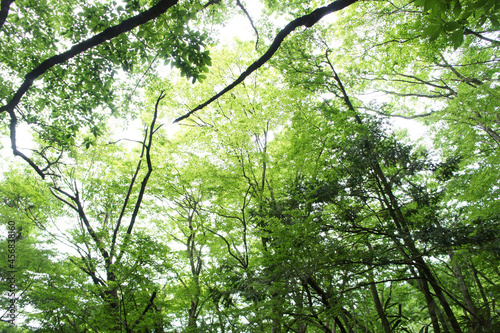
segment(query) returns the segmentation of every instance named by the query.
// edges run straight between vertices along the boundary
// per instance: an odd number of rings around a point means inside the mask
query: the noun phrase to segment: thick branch
[[[252,19],[245,7],[244,7],[240,1],[241,0],[237,0],[236,3],[241,9],[247,17],[250,23],[256,34],[256,39],[255,48],[257,51],[258,47],[259,39],[259,34],[257,28],[256,28]]]
[[[5,22],[8,15],[9,8],[10,6],[15,0],[3,0],[1,1],[0,14],[0,29],[1,29]]]
[[[497,45],[500,44],[500,41],[492,39],[489,38],[484,36],[477,32],[471,30],[467,28],[464,29],[464,33],[465,35],[469,35],[471,34],[481,39]]]
[[[127,230],[127,234],[131,234],[132,230],[140,208],[148,181],[153,169],[152,164],[150,152],[152,144],[153,135],[155,131],[155,125],[158,115],[158,108],[160,101],[166,96],[162,91],[156,102],[155,109],[152,122],[151,123],[149,134],[149,139],[148,143],[146,147],[146,160],[148,168],[147,173],[143,179],[140,190],[138,198],[136,202],[132,216],[131,221]]]
[[[132,330],[144,319],[144,315],[148,312],[153,305],[154,303],[154,301],[157,295],[157,293],[158,292],[154,291],[151,296],[149,301],[147,305],[139,317],[134,323],[131,328]]]
[[[173,6],[177,4],[178,0],[160,0],[156,5],[145,11],[116,25],[106,29],[102,32],[86,40],[75,45],[67,51],[49,58],[44,61],[29,73],[25,75],[25,79],[21,86],[16,92],[8,104],[0,108],[0,112],[9,111],[13,110],[20,101],[23,96],[29,89],[32,85],[34,81],[55,65],[63,63],[79,54],[84,52],[122,34],[131,30],[156,18]],[[3,9],[3,0],[2,7]]]
[[[318,8],[311,13],[298,18],[289,23],[280,31],[267,51],[257,60],[248,67],[234,82],[227,86],[221,91],[205,102],[199,105],[173,122],[176,123],[189,117],[195,112],[204,108],[234,88],[245,80],[248,76],[261,67],[274,55],[279,48],[286,37],[297,28],[302,26],[311,27],[319,21],[320,19],[329,14],[343,9],[348,6],[358,1],[356,0],[338,0],[328,5],[320,8]]]

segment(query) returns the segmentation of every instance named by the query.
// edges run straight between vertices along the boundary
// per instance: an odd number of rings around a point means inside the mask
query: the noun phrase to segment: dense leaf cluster
[[[0,332],[403,332],[499,332],[498,298],[500,294],[500,208],[499,3],[491,0],[415,1],[264,1],[260,20],[247,2],[185,0],[60,2],[51,1],[2,0],[0,11],[0,131],[22,163],[6,156],[0,180]],[[224,45],[215,33],[232,18],[249,20],[258,42],[235,41]],[[32,137],[31,149],[24,149],[23,135]],[[416,129],[426,132],[420,140],[413,140]],[[408,121],[402,130],[398,119]],[[31,130],[20,132],[20,124]]]

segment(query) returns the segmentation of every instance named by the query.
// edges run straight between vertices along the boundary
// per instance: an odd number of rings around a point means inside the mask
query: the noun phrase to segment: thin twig
[[[248,12],[240,1],[241,0],[237,0],[236,2],[237,6],[241,8],[244,13],[247,17],[250,23],[256,34],[256,37],[255,50],[258,50],[259,38],[259,34],[257,28],[256,28],[252,19]]]

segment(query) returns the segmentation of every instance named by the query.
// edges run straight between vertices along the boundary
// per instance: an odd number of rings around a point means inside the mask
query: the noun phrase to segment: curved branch
[[[258,50],[259,36],[258,30],[257,30],[251,17],[246,9],[240,1],[241,0],[237,0],[236,3],[237,6],[241,8],[241,9],[247,17],[250,23],[256,34],[256,38],[255,49]]]
[[[106,29],[102,32],[73,46],[67,51],[51,57],[47,59],[26,75],[24,81],[21,86],[16,92],[13,97],[8,103],[0,108],[0,113],[7,111],[13,110],[20,101],[23,96],[30,88],[36,79],[42,75],[48,70],[54,66],[63,63],[79,54],[84,52],[103,43],[150,21],[156,18],[178,3],[178,0],[160,0],[156,5],[145,11],[140,13],[135,16],[125,20],[119,24]]]
[[[24,160],[40,175],[42,179],[45,179],[46,174],[45,174],[43,170],[39,167],[27,156],[23,153],[17,149],[16,136],[17,117],[14,112],[15,111],[9,110],[10,120],[10,134],[11,146],[14,156],[19,156]]]
[[[343,9],[348,6],[358,1],[356,0],[338,0],[328,5],[320,8],[318,8],[309,14],[308,14],[294,20],[289,23],[278,33],[273,42],[266,52],[257,60],[248,67],[234,82],[227,86],[221,91],[205,102],[201,104],[182,116],[174,120],[174,124],[189,117],[195,112],[204,108],[234,88],[245,80],[248,76],[261,67],[273,56],[280,47],[285,38],[292,32],[300,26],[311,27],[319,21],[320,19],[329,14]]]
[[[229,242],[225,237],[218,233],[208,228],[206,228],[208,231],[222,239],[226,244],[227,246],[228,252],[232,257],[238,261],[243,269],[246,269],[248,266],[248,262],[244,261],[246,260],[238,257],[240,256],[235,255],[231,249],[231,246]]]

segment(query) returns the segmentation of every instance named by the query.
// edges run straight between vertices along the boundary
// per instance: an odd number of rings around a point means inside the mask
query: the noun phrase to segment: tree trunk
[[[396,244],[401,250],[403,255],[407,257],[408,255],[405,250],[401,248],[403,244],[409,254],[420,276],[430,284],[440,303],[445,313],[452,328],[455,333],[462,333],[460,326],[449,304],[444,295],[442,290],[427,263],[423,260],[422,255],[417,248],[409,230],[407,222],[402,212],[398,201],[392,190],[392,187],[381,167],[379,161],[380,157],[375,153],[373,145],[368,144],[366,148],[361,152],[371,163],[371,168],[378,184],[380,193],[383,199],[383,203],[388,210],[400,237],[403,239],[403,243],[396,242]],[[364,125],[352,103],[339,77],[331,64],[333,76],[342,94],[345,103],[349,110],[353,112],[356,122],[360,125]],[[426,299],[430,296],[426,294]]]
[[[188,310],[188,332],[193,332],[196,330],[197,326],[197,315],[198,303],[198,299],[194,300],[192,300],[190,308]]]
[[[455,275],[459,284],[462,296],[467,312],[467,316],[472,324],[475,322],[482,328],[484,325],[481,319],[478,315],[477,309],[474,304],[471,297],[467,286],[464,279],[461,268],[455,254],[451,248],[448,252],[453,269]],[[481,328],[477,333],[482,332]]]
[[[381,321],[381,323],[385,333],[391,333],[391,330],[390,325],[388,320],[378,293],[376,285],[374,282],[374,277],[373,270],[369,270],[367,273],[370,284],[370,289],[372,296],[373,301],[378,315]],[[370,244],[368,242],[367,244],[368,248],[371,252],[373,250]]]

